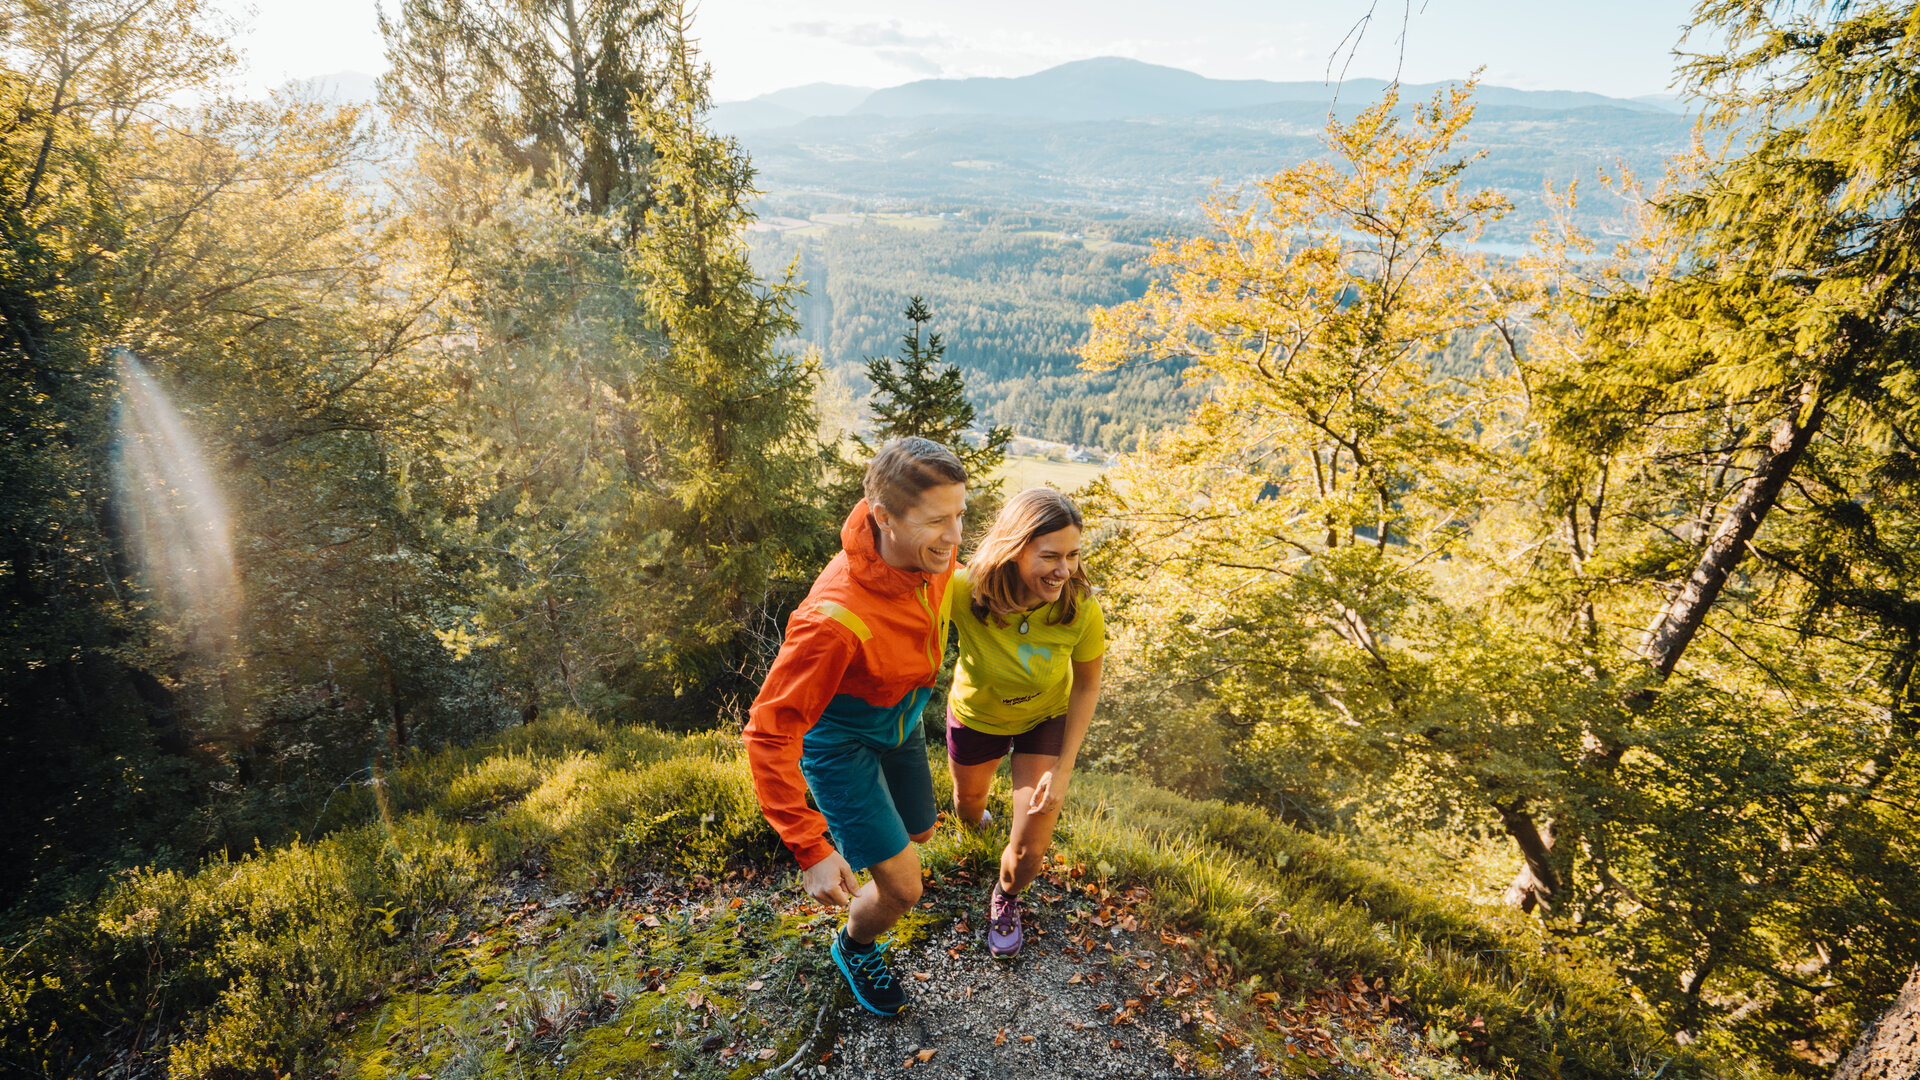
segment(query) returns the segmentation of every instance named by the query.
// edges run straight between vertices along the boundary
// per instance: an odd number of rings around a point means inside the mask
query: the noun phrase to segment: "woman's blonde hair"
[[[996,626],[1007,626],[1007,616],[1022,610],[1018,601],[1021,585],[1018,563],[1023,548],[1034,539],[1070,526],[1084,528],[1081,514],[1070,499],[1055,489],[1042,487],[1021,491],[1006,502],[967,562],[971,596],[970,607],[975,617],[985,623],[991,613]],[[1069,624],[1077,616],[1080,599],[1092,590],[1082,562],[1073,569],[1048,621],[1055,625]]]

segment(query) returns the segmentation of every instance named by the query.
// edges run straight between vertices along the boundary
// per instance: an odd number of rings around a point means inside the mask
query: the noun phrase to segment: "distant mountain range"
[[[1105,57],[1067,63],[1027,76],[1008,78],[927,79],[878,90],[830,84],[814,84],[718,105],[711,117],[715,128],[735,134],[793,125],[812,117],[856,115],[894,117],[969,116],[1067,122],[1178,116],[1274,104],[1310,103],[1325,107],[1337,100],[1372,101],[1388,84],[1382,79],[1350,79],[1336,86],[1323,81],[1216,80],[1190,71],[1123,58]],[[1475,99],[1483,105],[1506,105],[1553,111],[1600,107],[1662,114],[1680,112],[1678,100],[1658,94],[1630,100],[1574,91],[1531,91],[1481,85]],[[1444,84],[1404,85],[1403,98],[1426,98]]]
[[[1162,218],[1191,216],[1216,183],[1230,189],[1324,152],[1322,136],[1329,113],[1346,118],[1377,100],[1388,84],[1378,79],[1351,79],[1342,84],[1213,79],[1191,72],[1116,57],[1069,63],[1021,78],[931,79],[879,90],[819,84],[716,107],[709,122],[739,138],[751,154],[760,187],[783,205],[958,208],[975,206]],[[1545,212],[1544,184],[1584,183],[1575,222],[1602,235],[1615,229],[1622,205],[1593,182],[1599,172],[1618,173],[1622,164],[1647,178],[1660,176],[1665,158],[1686,148],[1694,126],[1680,99],[1659,95],[1630,100],[1588,93],[1480,86],[1474,91],[1475,119],[1464,132],[1462,152],[1486,151],[1464,182],[1502,190],[1517,210],[1485,236],[1494,245],[1524,246]],[[1446,84],[1401,86],[1402,110],[1431,97]]]
[[[882,89],[817,82],[715,107],[708,120],[715,129],[739,137],[752,157],[759,187],[780,205],[814,209],[902,206],[943,209],[977,206],[1155,218],[1188,217],[1217,183],[1231,188],[1324,152],[1321,136],[1329,114],[1348,117],[1377,99],[1388,84],[1378,79],[1350,79],[1336,87],[1319,81],[1221,80],[1170,67],[1111,57],[1072,62],[1019,78],[928,79]],[[1673,94],[1624,99],[1574,91],[1532,91],[1482,85],[1475,90],[1476,117],[1464,134],[1464,152],[1486,151],[1465,182],[1503,190],[1518,209],[1486,236],[1493,244],[1524,245],[1544,210],[1543,185],[1584,182],[1576,223],[1602,234],[1612,230],[1621,205],[1592,182],[1598,172],[1617,173],[1622,163],[1644,177],[1658,177],[1666,157],[1686,149],[1694,126],[1685,102]],[[375,77],[339,71],[294,84],[340,101],[373,99]],[[1401,87],[1402,108],[1431,97],[1444,83]]]

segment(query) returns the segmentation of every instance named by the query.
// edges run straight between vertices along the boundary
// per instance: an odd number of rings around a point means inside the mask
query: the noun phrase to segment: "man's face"
[[[963,482],[933,487],[923,492],[915,505],[902,513],[894,514],[881,507],[873,507],[873,515],[882,535],[881,555],[886,562],[899,569],[934,575],[944,571],[955,553],[962,536],[962,521],[966,506],[966,487]]]

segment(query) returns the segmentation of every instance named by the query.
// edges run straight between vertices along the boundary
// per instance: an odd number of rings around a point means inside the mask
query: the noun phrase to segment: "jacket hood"
[[[904,570],[891,566],[879,554],[876,539],[877,526],[873,522],[867,501],[863,498],[853,509],[841,530],[842,547],[847,556],[850,573],[862,586],[882,595],[904,595],[931,576],[921,572]]]

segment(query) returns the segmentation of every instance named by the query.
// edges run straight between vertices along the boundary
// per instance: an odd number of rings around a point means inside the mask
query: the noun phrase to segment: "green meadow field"
[[[1100,477],[1106,470],[1106,466],[1087,463],[1062,462],[1040,457],[1008,457],[996,477],[1003,480],[1005,493],[1009,494],[1035,486],[1050,485],[1070,494],[1079,490]]]

